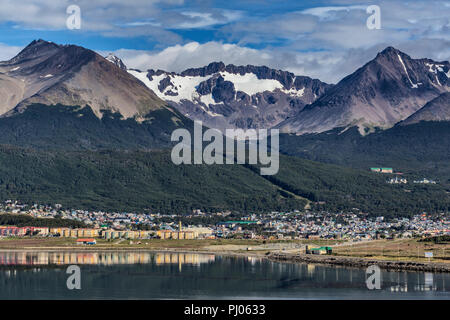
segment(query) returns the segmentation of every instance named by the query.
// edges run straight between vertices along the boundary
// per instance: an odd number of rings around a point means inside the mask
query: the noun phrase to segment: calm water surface
[[[407,272],[382,272],[381,290],[368,290],[365,283],[365,270],[340,267],[332,267],[317,265],[280,263],[252,257],[234,257],[187,253],[114,252],[0,252],[0,299],[450,299],[450,274]],[[79,265],[81,269],[81,290],[69,290],[66,285],[67,278],[71,275],[66,274],[67,265]]]

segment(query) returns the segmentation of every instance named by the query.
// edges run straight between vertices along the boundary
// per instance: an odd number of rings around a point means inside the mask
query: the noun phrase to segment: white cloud
[[[158,48],[166,48],[161,51],[118,50],[117,54],[130,66],[141,69],[158,68],[170,71],[180,71],[192,67],[200,67],[214,61],[243,65],[250,64],[263,65],[291,71],[300,75],[306,75],[334,83],[371,59],[386,46],[392,45],[415,57],[427,57],[437,60],[450,60],[450,3],[440,1],[406,1],[394,0],[377,2],[381,9],[381,30],[369,30],[366,26],[367,14],[365,4],[354,5],[354,0],[329,0],[327,6],[311,8],[295,12],[273,13],[269,11],[255,13],[208,7],[209,1],[196,2],[188,8],[170,7],[184,4],[183,0],[97,0],[78,0],[74,2],[82,8],[82,29],[110,37],[145,37],[157,42]],[[0,0],[0,23],[9,22],[24,28],[65,29],[66,9],[74,0],[26,0],[20,1]],[[184,38],[183,33],[174,32],[180,29],[209,29],[208,33],[215,32],[214,41],[201,44]],[[189,37],[196,32],[189,32]]]
[[[335,83],[372,59],[391,43],[381,43],[369,48],[358,48],[345,50],[316,52],[298,52],[286,50],[270,49],[257,50],[233,44],[226,44],[219,42],[210,42],[203,44],[193,42],[183,45],[177,45],[169,47],[161,51],[144,51],[121,49],[114,53],[121,58],[128,67],[142,70],[153,69],[160,69],[173,72],[180,72],[189,68],[204,66],[214,61],[221,61],[226,64],[245,65],[249,64],[256,65],[265,65],[269,67],[292,72],[297,75],[304,75],[319,79],[326,82]],[[398,48],[414,58],[421,58],[428,57],[438,61],[449,60],[450,54],[450,41],[431,40],[412,43],[407,42],[399,44]],[[430,54],[428,47],[435,47],[434,54]],[[106,56],[106,51],[101,53]]]
[[[331,18],[336,15],[334,14],[339,11],[344,11],[348,12],[351,10],[366,10],[367,6],[356,5],[354,6],[346,6],[324,7],[318,7],[306,9],[299,12],[299,13],[304,14],[306,14],[316,16],[322,19],[327,19]]]
[[[14,46],[10,46],[0,43],[0,61],[4,61],[9,60],[19,53],[23,48],[21,47]]]
[[[206,28],[236,21],[242,17],[242,13],[237,10],[230,10],[211,8],[197,8],[202,10],[182,10],[177,6],[184,5],[184,0],[101,0],[97,1],[87,0],[62,0],[58,1],[50,0],[23,0],[19,2],[14,0],[0,0],[0,23],[13,23],[16,27],[43,30],[66,30],[66,22],[68,15],[65,9],[70,5],[75,4],[80,7],[82,23],[81,31],[91,31],[110,36],[118,32],[123,36],[133,36],[161,34],[164,30]],[[157,40],[163,42],[163,38]],[[154,28],[144,28],[149,26]]]
[[[224,61],[225,63],[242,64],[264,64],[269,62],[273,58],[269,53],[232,44],[225,44],[218,42],[210,42],[203,44],[196,42],[191,42],[184,45],[175,45],[158,52],[154,52],[122,49],[115,52],[117,56],[121,57],[126,65],[131,68],[135,68],[143,70],[150,69],[162,69],[168,71],[180,72],[188,68],[204,66],[214,61]]]
[[[173,25],[168,25],[167,28],[178,29],[189,29],[206,28],[214,26],[220,24],[224,24],[239,20],[242,16],[241,12],[237,11],[223,10],[218,11],[220,12],[193,12],[189,11],[180,13],[181,15],[187,17],[186,21]]]
[[[303,50],[314,48],[320,48],[328,50],[362,48],[367,48],[384,42],[397,43],[425,38],[444,39],[450,39],[450,7],[439,1],[432,1],[408,2],[391,0],[377,2],[381,9],[381,30],[369,30],[366,26],[366,22],[369,15],[366,11],[367,5],[331,6],[310,8],[302,11],[276,14],[259,19],[251,19],[247,21],[242,21],[223,27],[220,32],[230,42],[237,42],[243,45],[259,45],[263,43],[279,43],[292,49]]]

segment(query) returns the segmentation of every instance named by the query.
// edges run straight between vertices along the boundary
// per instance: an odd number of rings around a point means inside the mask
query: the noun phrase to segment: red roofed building
[[[93,238],[81,238],[77,239],[77,244],[82,245],[82,244],[87,245],[94,245],[96,244],[96,240]]]

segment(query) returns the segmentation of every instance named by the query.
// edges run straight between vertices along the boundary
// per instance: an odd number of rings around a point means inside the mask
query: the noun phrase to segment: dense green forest
[[[142,121],[138,122],[132,118],[124,119],[120,114],[104,110],[101,120],[96,116],[90,107],[65,106],[61,105],[49,106],[38,104],[34,104],[27,107],[23,112],[7,117],[0,118],[0,144],[50,150],[91,150],[114,149],[151,149],[166,148],[171,145],[170,138],[172,131],[180,127],[192,130],[193,122],[174,109],[161,109],[150,112]]]
[[[386,183],[387,176],[338,166],[318,163],[294,157],[280,156],[280,172],[274,176],[261,176],[255,166],[233,165],[174,165],[171,161],[169,151],[45,151],[2,146],[0,150],[0,199],[15,199],[28,203],[52,204],[61,202],[66,208],[98,209],[112,211],[148,211],[166,213],[189,213],[194,209],[212,212],[227,210],[244,213],[259,211],[282,211],[296,209],[302,210],[309,200],[313,208],[337,211],[357,208],[372,215],[409,215],[426,211],[433,212],[450,210],[450,200],[443,185],[390,185]]]
[[[0,225],[8,225],[20,227],[28,226],[41,227],[61,227],[82,228],[87,226],[82,222],[77,221],[73,220],[56,218],[50,219],[34,218],[30,216],[26,215],[6,214],[0,214]]]
[[[280,170],[278,174],[273,176],[263,176],[269,181],[281,187],[285,190],[306,198],[314,202],[312,205],[314,209],[318,210],[322,209],[334,212],[356,208],[365,213],[372,215],[381,215],[389,217],[418,214],[423,211],[430,212],[441,212],[450,210],[450,198],[445,186],[439,185],[423,185],[410,183],[405,185],[387,184],[386,180],[394,175],[377,174],[364,170],[352,169],[334,165],[322,164],[307,160],[294,157],[280,156]],[[254,171],[259,170],[253,166]]]
[[[423,122],[406,126],[396,126],[388,130],[379,130],[374,133],[362,137],[355,126],[345,131],[341,127],[328,132],[318,134],[292,135],[281,135],[280,140],[280,149],[282,153],[320,162],[336,164],[349,167],[367,170],[371,167],[391,167],[398,172],[408,173],[411,178],[421,178],[425,177],[436,180],[445,185],[450,186],[450,122],[444,121],[440,122]]]
[[[201,209],[206,212],[211,211],[234,210],[242,211],[257,210],[283,210],[303,208],[305,204],[304,200],[283,197],[278,188],[257,174],[240,165],[183,165],[177,166],[172,163],[169,152],[156,151],[152,152],[136,151],[88,151],[84,152],[44,151],[27,150],[9,147],[0,147],[0,199],[18,199],[24,202],[50,203],[60,203],[67,207],[74,208],[99,209],[114,211],[139,211],[147,209],[159,212],[190,213],[192,209]]]
[[[416,214],[423,211],[432,212],[448,211],[450,207],[450,126],[448,122],[428,122],[407,126],[399,126],[362,137],[355,127],[347,130],[337,129],[322,134],[284,135],[280,137],[280,150],[287,156],[281,156],[279,174],[272,176],[261,176],[258,167],[247,165],[173,165],[170,156],[170,133],[177,128],[192,130],[193,122],[174,110],[164,109],[151,112],[140,122],[106,111],[101,119],[97,118],[89,107],[31,105],[21,113],[0,119],[0,200],[13,199],[28,203],[52,204],[61,203],[67,208],[94,209],[113,211],[148,211],[166,213],[190,213],[194,209],[212,212],[231,210],[235,212],[302,210],[308,204],[312,209],[336,211],[358,209],[369,214],[390,216]],[[390,185],[385,182],[391,176],[368,172],[370,167],[393,167],[395,171],[402,171],[409,181],[426,177],[438,181],[438,185]]]

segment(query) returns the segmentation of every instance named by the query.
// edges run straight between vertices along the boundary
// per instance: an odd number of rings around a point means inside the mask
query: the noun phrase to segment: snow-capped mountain
[[[322,132],[338,127],[358,126],[362,133],[374,127],[388,128],[405,119],[413,114],[427,103],[441,94],[450,91],[450,62],[438,62],[428,59],[413,59],[406,54],[392,47],[388,47],[377,55],[375,59],[369,62],[331,88],[315,102],[301,110],[297,114],[278,125],[282,131],[299,133]]]
[[[121,59],[114,55],[114,54],[111,53],[106,56],[106,60],[110,61],[111,62],[121,69],[126,71],[127,69],[126,65],[125,65]]]
[[[222,130],[228,128],[269,128],[302,110],[304,106],[313,102],[325,93],[331,86],[318,80],[303,76],[297,76],[289,72],[273,69],[263,66],[244,66],[226,65],[221,62],[214,62],[205,67],[189,69],[179,73],[168,72],[160,70],[141,71],[129,68],[128,72],[146,84],[157,96],[176,108],[186,116],[194,120],[202,120],[206,126],[217,128]]]

